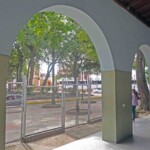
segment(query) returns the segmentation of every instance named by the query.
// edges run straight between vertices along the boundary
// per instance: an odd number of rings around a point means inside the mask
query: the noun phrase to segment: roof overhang
[[[146,25],[149,27],[150,27],[150,0],[113,0],[116,2],[121,6],[125,8],[125,9],[136,17]]]

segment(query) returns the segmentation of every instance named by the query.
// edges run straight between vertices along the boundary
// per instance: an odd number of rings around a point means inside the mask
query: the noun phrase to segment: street
[[[79,106],[78,108],[79,110],[78,115],[77,117],[76,106],[77,104],[76,101],[67,102],[69,101],[65,102],[65,113],[66,114],[62,115],[62,108],[42,108],[44,107],[42,106],[46,104],[28,104],[26,106],[26,114],[25,135],[28,135],[36,133],[53,129],[63,126],[61,124],[62,121],[61,118],[63,116],[65,119],[65,126],[66,128],[71,127],[77,125],[77,123],[80,124],[87,123],[88,119],[88,103],[86,103],[78,102]],[[20,139],[21,133],[21,124],[22,108],[18,106],[16,107],[7,107],[6,110],[6,142],[8,142]],[[90,115],[90,119],[93,119],[101,117],[101,100],[96,100],[95,102],[90,104],[91,111]]]

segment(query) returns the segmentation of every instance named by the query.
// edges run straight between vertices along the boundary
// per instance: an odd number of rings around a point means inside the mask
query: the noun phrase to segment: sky
[[[40,67],[40,72],[42,73],[46,73],[47,71],[47,65],[44,63],[42,63]]]
[[[40,73],[46,73],[47,71],[47,64],[45,63],[41,63],[40,69]],[[56,64],[55,67],[56,65],[55,70],[55,74],[57,74],[57,68],[58,68]]]

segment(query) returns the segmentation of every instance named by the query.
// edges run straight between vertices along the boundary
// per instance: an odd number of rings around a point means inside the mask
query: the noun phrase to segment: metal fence
[[[88,88],[87,84],[82,85],[80,84],[75,84],[68,88],[67,85],[68,84],[65,84],[64,89],[66,92],[64,99],[65,103],[65,126],[66,128],[74,126],[79,126],[77,125],[83,124],[88,122],[88,111],[91,111],[88,108],[88,101],[90,97],[88,97]],[[68,95],[70,96],[67,96]]]
[[[62,110],[62,105],[61,107],[62,102],[61,95],[56,89],[56,87],[48,86],[49,87],[44,86],[38,87],[28,86],[27,89],[27,96],[26,113],[26,135],[34,134],[52,129],[58,128],[62,126],[61,121],[62,123],[62,116],[61,118]]]
[[[53,87],[54,86],[26,86],[25,82],[24,80],[24,84],[21,83],[22,86],[20,91],[23,97],[19,106],[11,107],[7,105],[6,109],[10,108],[8,113],[7,111],[6,134],[6,141],[9,142],[20,139],[20,137],[25,141],[31,137],[35,137],[42,134],[43,135],[47,133],[51,134],[51,132],[59,131],[61,132],[65,130],[65,128],[76,126],[81,125],[79,124],[89,123],[93,120],[97,119],[101,117],[101,100],[99,95],[95,96],[92,93],[90,81],[88,84],[75,84],[69,85],[63,81],[61,85]],[[21,86],[18,86],[19,89]],[[14,128],[14,124],[16,125]],[[22,100],[25,99],[25,101]]]
[[[21,139],[22,118],[23,106],[23,92],[24,94],[23,88],[23,84],[22,82],[18,82],[14,83],[9,82],[6,86],[6,118],[6,143]]]

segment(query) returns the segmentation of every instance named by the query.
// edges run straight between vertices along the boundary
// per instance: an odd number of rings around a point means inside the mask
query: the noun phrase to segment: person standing
[[[133,121],[135,121],[136,115],[136,108],[138,104],[138,100],[139,98],[138,92],[134,89],[132,89],[132,117]]]

